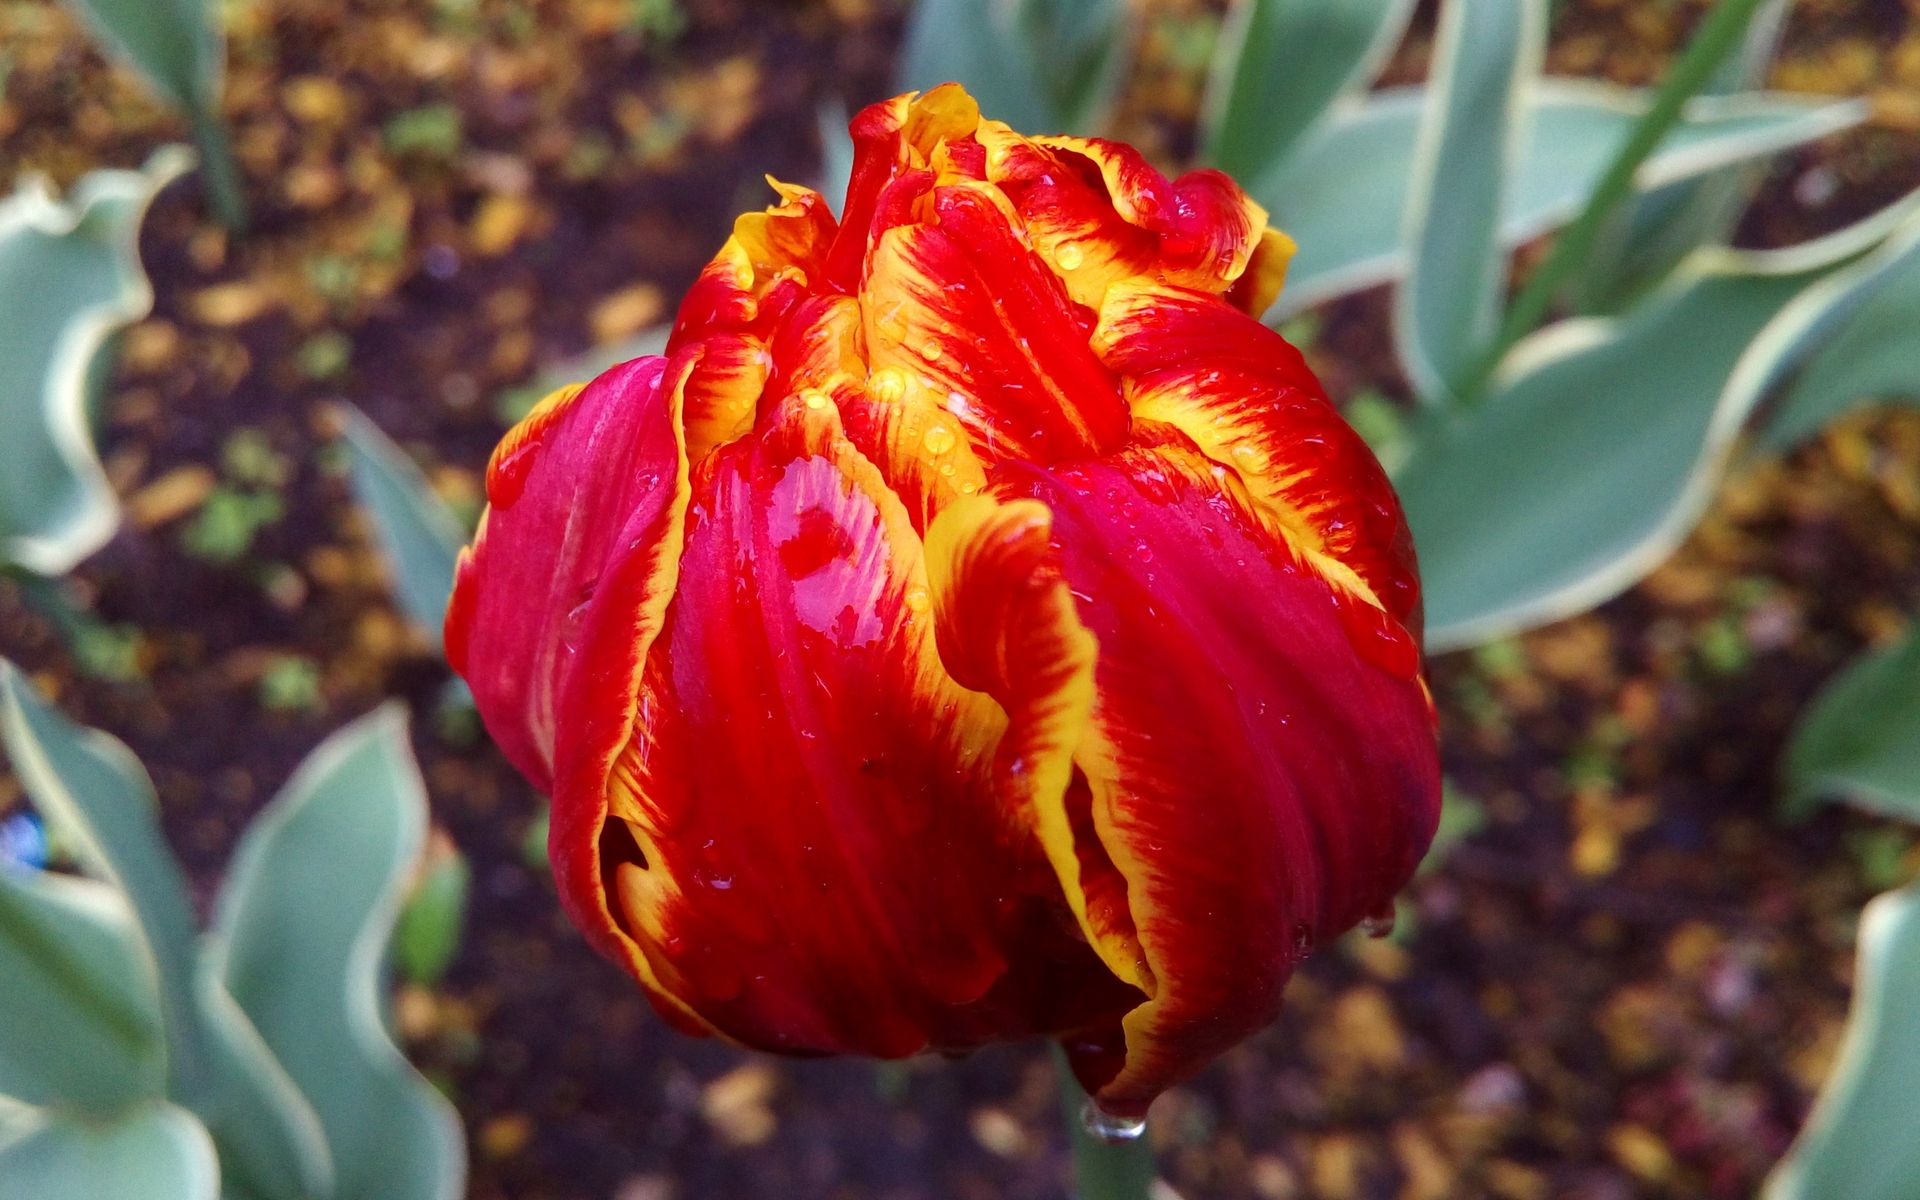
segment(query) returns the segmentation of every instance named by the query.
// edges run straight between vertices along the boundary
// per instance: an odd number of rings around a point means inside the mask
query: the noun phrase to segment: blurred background
[[[1425,152],[1366,164],[1338,149],[1268,163],[1222,106],[1239,76],[1227,42],[1261,35],[1212,0],[1050,6],[1052,26],[1006,27],[1004,5],[936,5],[905,64],[906,8],[890,0],[225,0],[203,15],[221,39],[113,34],[53,0],[0,0],[0,179],[42,174],[72,203],[111,184],[91,257],[0,258],[6,427],[0,498],[19,507],[60,490],[20,464],[53,407],[86,414],[98,438],[59,434],[80,515],[0,515],[16,565],[0,578],[0,651],[68,718],[121,738],[145,766],[198,918],[206,920],[246,824],[328,734],[391,698],[404,703],[431,813],[395,950],[392,1038],[460,1113],[475,1200],[1063,1198],[1068,1148],[1043,1047],[997,1048],[958,1062],[780,1061],[674,1035],[565,922],[544,867],[544,803],[490,746],[428,627],[453,543],[478,515],[493,443],[548,387],[645,348],[739,212],[772,200],[762,175],[818,184],[843,172],[846,112],[978,61],[955,20],[1050,54],[1090,28],[1126,51],[1084,54],[1092,89],[1052,97],[1058,121],[1127,138],[1170,173],[1203,158],[1234,164],[1309,255],[1320,244],[1285,211],[1290,187],[1377,199],[1388,166],[1483,210],[1488,199]],[[1920,602],[1920,411],[1866,402],[1914,395],[1919,318],[1908,227],[1891,220],[1747,317],[1742,294],[1662,309],[1654,276],[1555,304],[1708,341],[1748,320],[1707,373],[1624,346],[1690,395],[1721,396],[1779,311],[1846,342],[1840,366],[1894,354],[1888,371],[1673,423],[1658,389],[1635,384],[1617,409],[1574,370],[1547,391],[1653,440],[1586,445],[1582,428],[1495,428],[1490,459],[1421,466],[1504,401],[1496,388],[1440,433],[1428,428],[1452,345],[1400,297],[1472,295],[1438,272],[1455,209],[1422,221],[1403,178],[1387,212],[1415,267],[1331,264],[1309,305],[1272,316],[1386,458],[1412,455],[1408,492],[1451,634],[1432,667],[1450,786],[1445,830],[1387,939],[1349,938],[1306,964],[1280,1022],[1156,1105],[1151,1132],[1167,1185],[1188,1198],[1749,1197],[1792,1142],[1833,1063],[1846,1024],[1862,905],[1920,873],[1920,658],[1901,641]],[[1726,58],[1782,107],[1663,181],[1719,174],[1721,225],[1694,238],[1776,249],[1857,227],[1920,185],[1920,2],[1797,0]],[[1699,0],[1568,0],[1544,6],[1544,72],[1640,88],[1657,86],[1714,6]],[[1456,474],[1538,509],[1518,461],[1655,463],[1679,450],[1686,464],[1672,481],[1611,467],[1590,507],[1614,513],[1672,485],[1644,530],[1611,531],[1588,512],[1540,532],[1444,505]],[[1422,83],[1435,68],[1439,4],[1397,10],[1337,82],[1345,93]],[[1572,196],[1491,235],[1523,283],[1647,105],[1646,93],[1578,168]],[[29,804],[16,741],[14,774],[0,772],[0,858],[31,870],[61,856]],[[76,364],[59,342],[81,271],[99,271],[112,319]],[[1888,646],[1858,699],[1809,735],[1802,714],[1850,662]],[[1553,543],[1618,547],[1536,586],[1503,555]],[[1800,285],[1867,277],[1881,290],[1817,312]],[[1766,381],[1803,380],[1827,361],[1801,345]],[[1423,136],[1469,138],[1495,115],[1470,113]],[[199,143],[200,170],[152,158],[165,144]],[[1453,50],[1464,73],[1485,33],[1469,23]],[[1746,415],[1786,407],[1793,427],[1759,432]],[[1516,613],[1471,595],[1535,596]],[[223,195],[223,138],[239,185]]]

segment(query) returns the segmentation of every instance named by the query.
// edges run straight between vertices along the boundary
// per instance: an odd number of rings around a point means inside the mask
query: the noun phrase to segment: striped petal
[[[1336,411],[1298,351],[1272,330],[1203,293],[1153,282],[1125,282],[1108,291],[1094,341],[1107,365],[1119,374],[1135,420],[1175,425],[1215,462],[1234,470],[1289,542],[1327,574],[1380,604],[1416,638],[1420,635],[1420,594],[1413,542],[1392,486],[1369,448]]]
[[[612,368],[588,384],[565,387],[543,400],[496,448],[486,473],[488,508],[473,545],[461,554],[444,630],[448,662],[471,686],[480,714],[503,752],[538,788],[553,790],[561,701],[588,611],[612,574],[630,575],[645,594],[639,605],[663,608],[672,590],[686,496],[678,416],[679,388],[664,385],[667,360],[649,356]]]
[[[1077,759],[1088,788],[1066,801],[1077,836],[1098,841],[1074,849],[1090,870],[1088,933],[1115,973],[1138,980],[1148,998],[1115,1029],[1068,1042],[1077,1070],[1103,1106],[1119,1114],[1142,1114],[1152,1097],[1273,1017],[1292,966],[1313,947],[1389,904],[1423,853],[1437,819],[1439,786],[1431,712],[1415,654],[1381,648],[1392,619],[1327,576],[1272,528],[1240,481],[1169,426],[1146,426],[1137,445],[1101,463],[1006,470],[1000,488],[1048,504],[1078,611],[1099,642],[1095,720]]]
[[[1035,249],[1059,268],[1073,297],[1081,303],[1098,307],[1109,286],[1132,279],[1153,279],[1214,294],[1228,294],[1243,311],[1261,313],[1279,292],[1294,245],[1285,235],[1267,227],[1267,213],[1225,175],[1215,170],[1197,170],[1170,182],[1130,146],[1101,139],[1065,137],[1026,138],[983,122],[989,178],[1007,195],[1022,218]]]
[[[894,370],[930,392],[962,426],[973,449],[986,463],[1011,458],[1044,463],[1109,452],[1125,442],[1130,420],[1116,381],[1088,346],[1094,312],[1072,302],[1055,274],[1017,237],[996,193],[980,184],[936,187],[930,198],[931,219],[886,229],[874,241],[862,294],[867,355],[875,371]]]
[[[636,970],[655,998],[746,1044],[773,1049],[894,1055],[1078,1026],[1133,1002],[1080,941],[1027,819],[1032,791],[1063,788],[1091,699],[1091,650],[1048,550],[1043,510],[1032,504],[942,527],[937,572],[901,504],[843,434],[831,399],[813,391],[779,403],[754,434],[719,449],[696,474],[679,593],[646,666],[631,733],[598,800],[566,796],[569,808],[604,804],[611,817],[598,838],[607,903],[641,954]],[[941,647],[949,644],[972,686],[961,686],[944,666]]]

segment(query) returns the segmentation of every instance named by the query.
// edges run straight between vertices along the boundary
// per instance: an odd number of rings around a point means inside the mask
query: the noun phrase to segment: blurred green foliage
[[[184,874],[161,840],[152,784],[124,745],[71,723],[44,703],[12,665],[0,660],[0,733],[13,771],[58,843],[70,849],[82,874],[0,870],[0,997],[9,1016],[0,1033],[0,1199],[39,1200],[50,1197],[206,1200],[239,1194],[261,1200],[455,1200],[463,1185],[464,1155],[458,1123],[443,1099],[404,1062],[384,1027],[382,965],[407,870],[421,852],[426,802],[399,712],[390,706],[347,727],[319,747],[244,834],[207,936],[196,929]]]

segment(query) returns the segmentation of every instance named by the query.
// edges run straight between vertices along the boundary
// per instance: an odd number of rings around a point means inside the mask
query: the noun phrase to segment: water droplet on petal
[[[1385,938],[1392,934],[1396,925],[1397,913],[1394,905],[1390,900],[1385,906],[1363,918],[1359,924],[1361,931],[1370,938]]]
[[[895,403],[905,398],[910,382],[904,372],[894,368],[883,368],[870,375],[867,384],[867,390],[874,399],[886,403]]]
[[[1296,956],[1304,957],[1313,949],[1313,937],[1311,929],[1305,922],[1297,923],[1294,929],[1292,948]]]
[[[917,613],[925,611],[930,603],[930,597],[928,589],[922,586],[914,586],[907,589],[903,597],[903,603],[910,612]]]
[[[952,430],[943,424],[937,424],[930,427],[923,436],[923,445],[928,453],[937,456],[947,453],[956,444],[956,437]]]
[[[937,362],[942,357],[942,349],[937,341],[929,339],[912,348],[923,358],[930,362]]]
[[[1088,1134],[1101,1141],[1111,1144],[1122,1144],[1138,1140],[1145,1132],[1147,1124],[1145,1117],[1133,1117],[1110,1113],[1103,1109],[1090,1098],[1083,1107],[1081,1116],[1083,1127]]]
[[[806,389],[799,394],[807,409],[817,411],[822,410],[827,406],[829,399],[825,392],[818,389]]]
[[[1250,440],[1243,440],[1232,445],[1230,453],[1236,464],[1250,471],[1260,471],[1266,466],[1266,458],[1260,448]]]
[[[1055,255],[1055,261],[1063,271],[1072,271],[1077,269],[1085,262],[1085,253],[1077,244],[1067,243],[1059,247]]]

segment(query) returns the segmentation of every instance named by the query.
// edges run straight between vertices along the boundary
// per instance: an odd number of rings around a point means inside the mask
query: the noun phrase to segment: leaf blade
[[[425,828],[426,797],[405,738],[404,714],[390,705],[344,728],[316,749],[246,833],[219,901],[214,945],[221,978],[318,1112],[338,1167],[337,1200],[454,1200],[462,1186],[464,1155],[458,1121],[442,1097],[409,1065],[387,1035],[381,1013],[382,958],[396,919],[403,876],[419,852]]]

